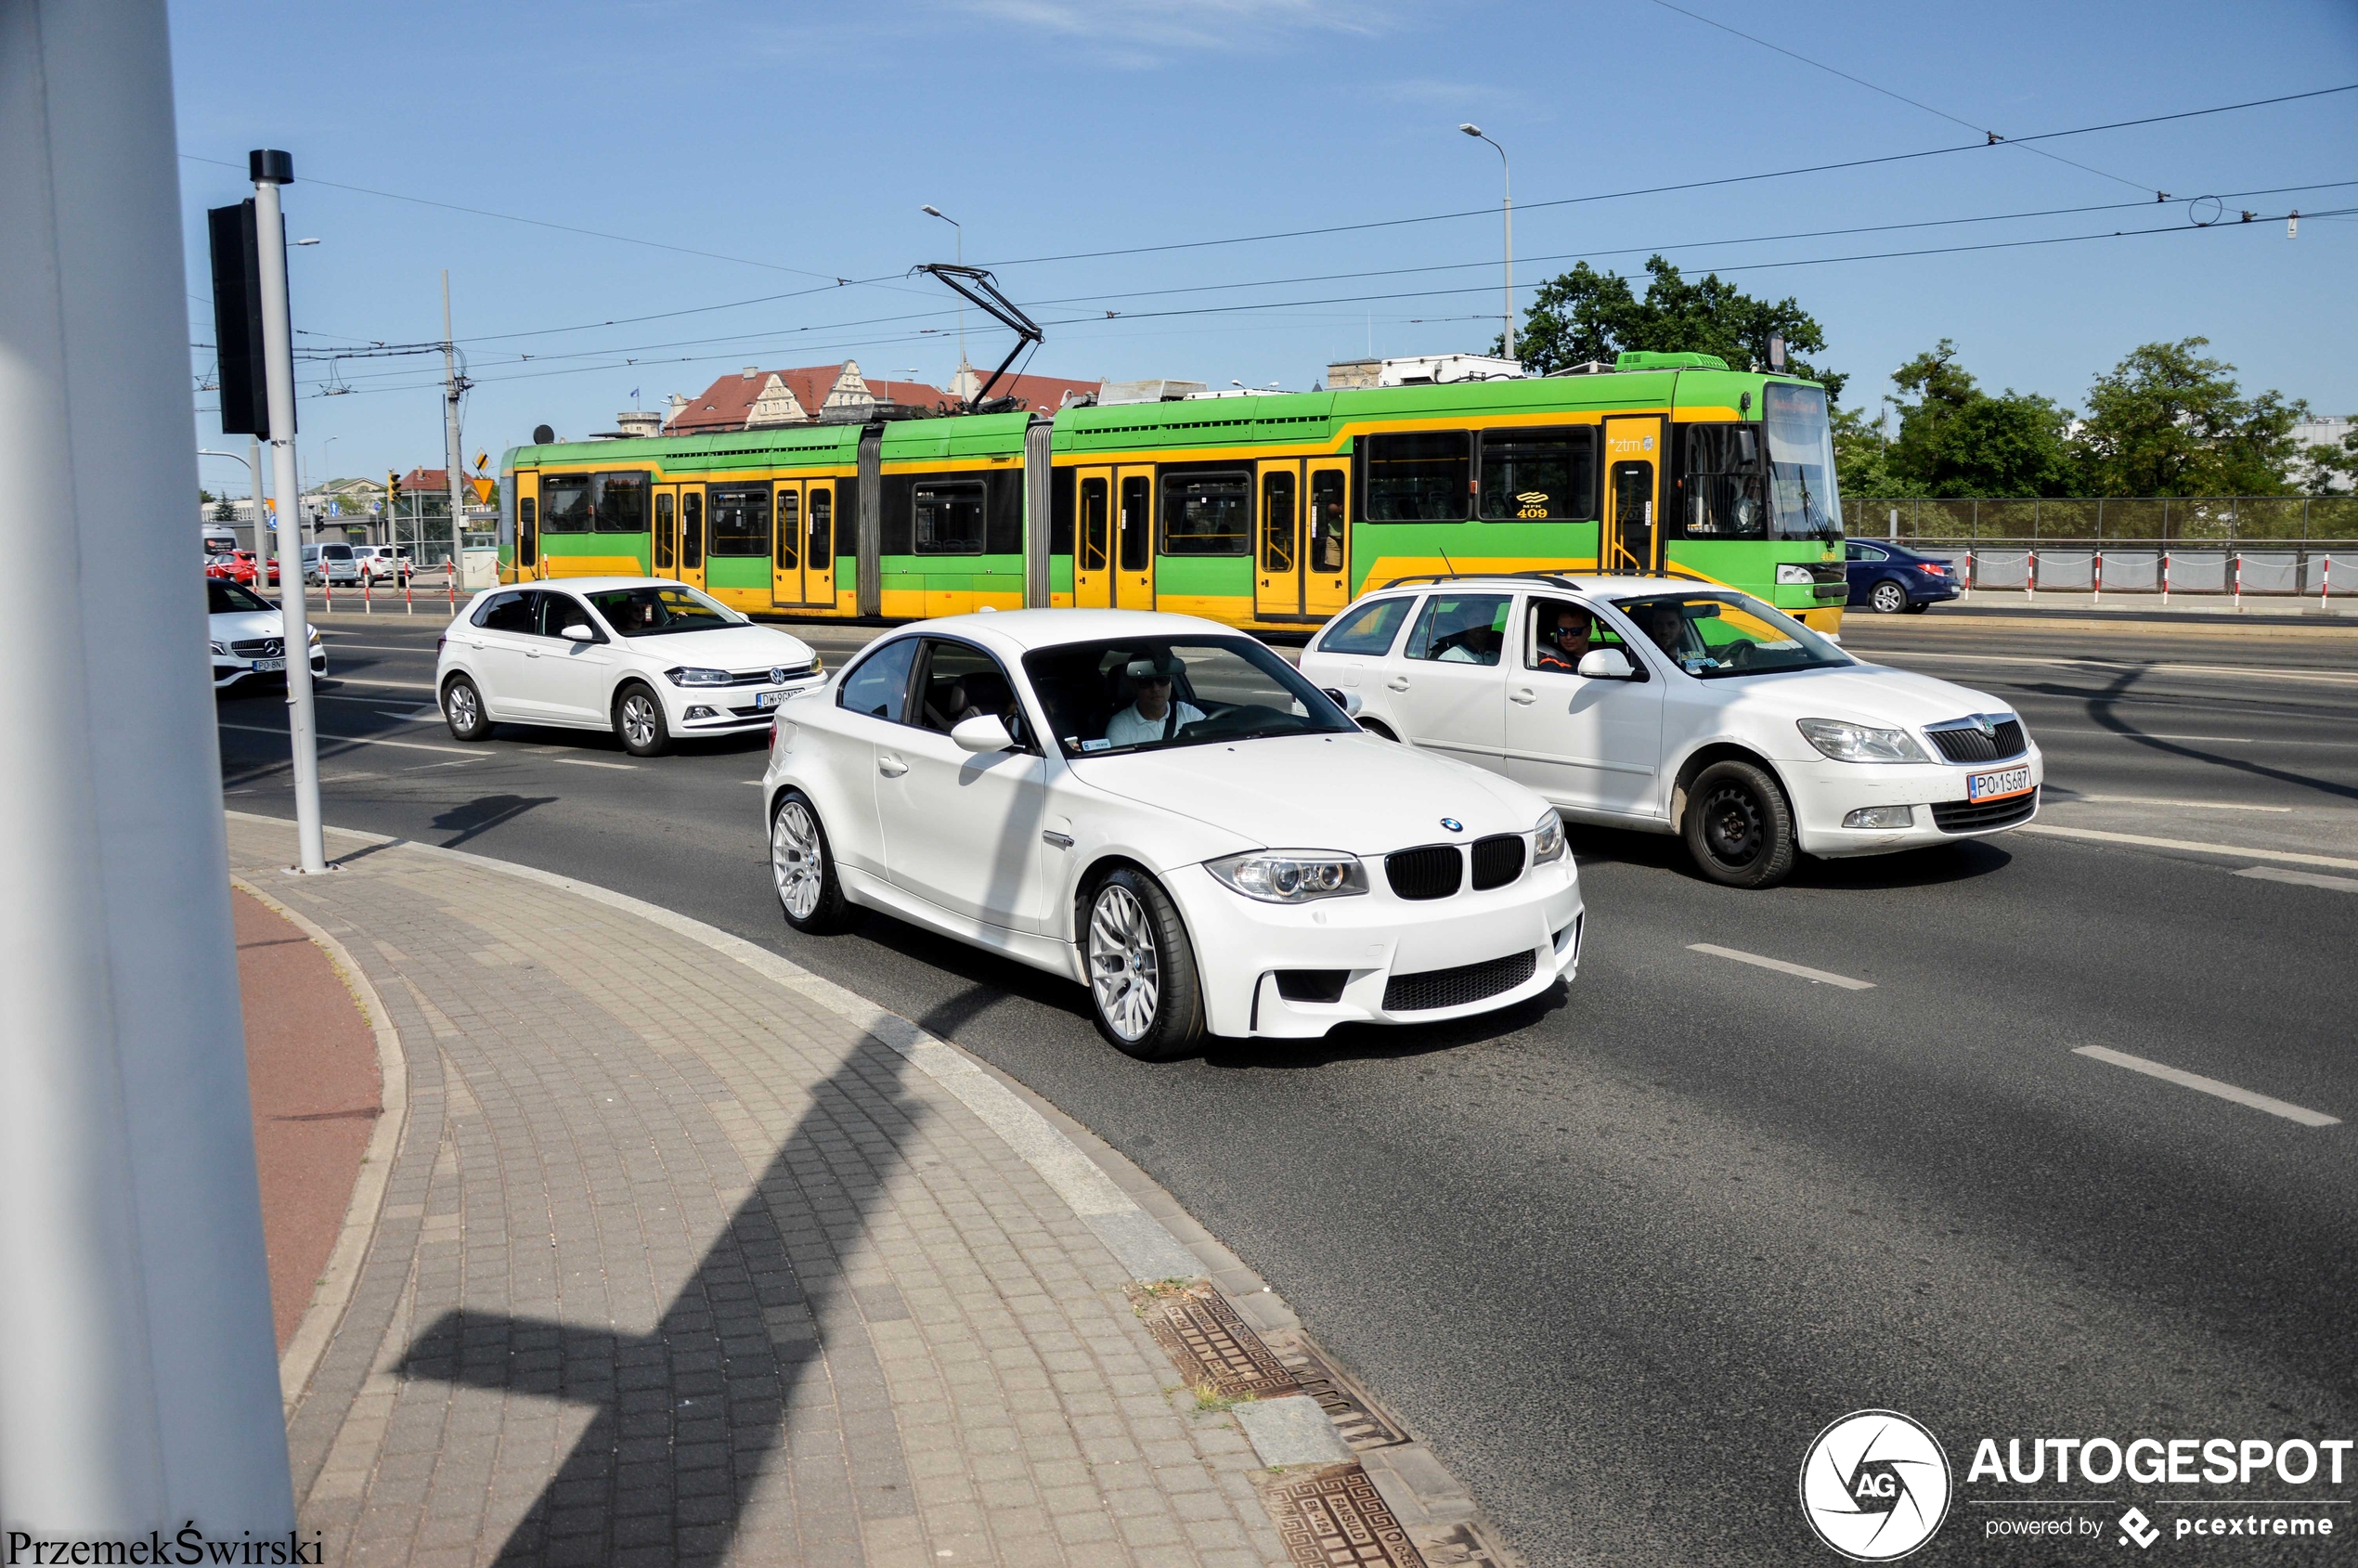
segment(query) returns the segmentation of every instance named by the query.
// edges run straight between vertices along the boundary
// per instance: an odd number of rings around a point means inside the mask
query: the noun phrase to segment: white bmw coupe
[[[1424,1022],[1501,1008],[1543,991],[1576,969],[1584,903],[1555,810],[1515,782],[1367,735],[1340,706],[1256,641],[1206,619],[1140,612],[1051,610],[961,616],[903,628],[873,644],[821,688],[789,697],[780,712],[762,794],[775,888],[788,924],[806,934],[842,929],[854,905],[875,909],[1086,985],[1105,1038],[1144,1060],[1180,1056],[1204,1036],[1317,1038],[1341,1021]]]

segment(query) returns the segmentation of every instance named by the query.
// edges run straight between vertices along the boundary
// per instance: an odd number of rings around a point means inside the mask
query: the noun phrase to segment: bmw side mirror
[[[1322,688],[1322,692],[1327,695],[1350,717],[1356,719],[1364,707],[1364,701],[1358,693],[1331,688]]]
[[[588,643],[593,641],[595,634],[588,626],[577,623],[564,628],[560,634],[565,640],[578,643]]]
[[[960,748],[969,753],[981,754],[1010,750],[1017,745],[1002,719],[996,716],[985,715],[965,719],[952,728],[950,737]]]
[[[1626,654],[1618,649],[1601,648],[1592,650],[1582,656],[1577,667],[1577,673],[1584,678],[1592,679],[1626,680],[1636,678],[1636,671]]]

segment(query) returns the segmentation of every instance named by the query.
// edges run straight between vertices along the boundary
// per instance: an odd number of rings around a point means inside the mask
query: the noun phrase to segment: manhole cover
[[[1280,1397],[1300,1392],[1293,1375],[1217,1292],[1199,1287],[1184,1291],[1137,1292],[1133,1296],[1151,1334],[1165,1349],[1192,1387],[1209,1383],[1222,1398]]]
[[[1425,1562],[1361,1467],[1351,1463],[1305,1479],[1270,1484],[1263,1496],[1291,1561],[1302,1568],[1425,1568]]]

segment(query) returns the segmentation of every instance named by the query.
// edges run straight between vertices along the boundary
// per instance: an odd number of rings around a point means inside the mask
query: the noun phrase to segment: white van
[[[303,578],[305,585],[358,586],[361,581],[361,571],[354,546],[343,543],[305,544],[303,548]]]

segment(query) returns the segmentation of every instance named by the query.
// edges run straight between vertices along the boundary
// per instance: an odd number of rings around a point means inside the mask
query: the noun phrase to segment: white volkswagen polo
[[[496,720],[612,731],[632,756],[661,755],[676,738],[767,729],[781,700],[823,680],[823,663],[808,644],[779,628],[760,626],[694,589],[661,578],[585,577],[483,590],[469,602],[437,641],[436,687],[439,704],[453,736],[467,743],[487,738]]]
[[[2029,822],[2038,811],[2044,761],[2017,713],[1987,694],[1915,673],[1868,664],[1766,603],[1732,590],[1659,578],[1532,576],[1405,579],[1358,600],[1323,628],[1300,667],[1319,686],[1363,698],[1366,728],[1522,781],[1581,822],[1680,835],[1702,872],[1731,887],[1766,888],[1787,875],[1798,852],[1829,858],[1877,854],[1993,833]]]
[[[1314,1039],[1348,1019],[1408,1024],[1502,1008],[1548,989],[1576,967],[1583,904],[1557,813],[1536,794],[1504,778],[1381,742],[1257,641],[1197,617],[1124,611],[1038,610],[956,616],[901,628],[870,646],[823,688],[793,696],[780,712],[763,793],[775,888],[788,924],[811,934],[842,928],[855,904],[878,910],[1087,985],[1099,1030],[1119,1048],[1147,1060],[1178,1056],[1206,1034]]]

